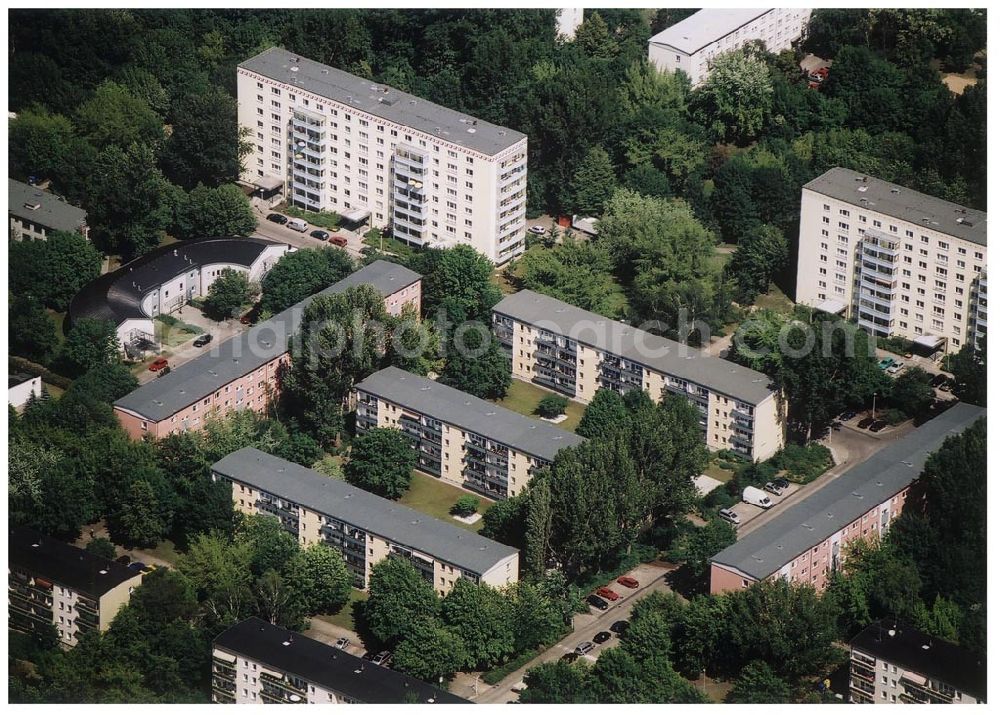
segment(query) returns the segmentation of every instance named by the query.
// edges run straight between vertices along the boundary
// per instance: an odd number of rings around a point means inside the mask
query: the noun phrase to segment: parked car
[[[904,365],[901,361],[895,361],[887,370],[887,374],[895,374],[899,372],[903,369]]]
[[[211,342],[213,338],[211,334],[204,334],[199,337],[195,339],[193,343],[195,347],[202,347],[206,345]]]
[[[882,420],[876,420],[869,426],[869,430],[876,433],[881,431],[888,426],[888,423]]]
[[[843,425],[840,421],[834,421],[832,422],[831,423],[831,428],[835,431],[840,431]]]
[[[621,576],[617,579],[617,583],[628,588],[634,589],[639,587],[639,582],[634,578],[630,576]]]
[[[328,241],[336,246],[343,247],[347,246],[348,242],[347,238],[343,236],[339,235],[333,235]]]
[[[580,656],[584,656],[595,648],[595,644],[590,641],[583,641],[577,645],[573,652]]]
[[[350,645],[350,641],[347,637],[342,637],[335,640],[334,647],[339,649],[344,650]]]
[[[866,429],[875,421],[873,417],[869,416],[862,419],[858,422],[858,428],[862,429]]]
[[[513,685],[511,689],[514,692],[520,693],[526,689],[527,685],[523,679]]]
[[[930,385],[933,387],[938,388],[946,382],[948,381],[948,377],[942,373],[938,373],[931,378]]]
[[[160,357],[151,362],[148,368],[149,370],[154,372],[158,372],[168,366],[168,361],[166,358]]]
[[[842,421],[847,421],[857,416],[857,412],[854,410],[848,410],[841,413],[837,418]]]
[[[746,503],[766,509],[768,509],[774,504],[764,491],[759,488],[751,486],[744,487],[742,495],[742,501]]]
[[[601,587],[594,592],[599,596],[610,601],[615,601],[619,599],[620,595],[613,590],[607,587]]]
[[[131,561],[131,557],[127,555],[123,555],[115,559],[116,563],[122,564],[127,566]]]
[[[955,382],[951,379],[947,379],[940,385],[939,389],[944,392],[949,393],[953,390],[955,386]]]
[[[732,509],[723,508],[718,511],[720,517],[724,520],[735,525],[739,525],[741,522],[739,515]]]
[[[887,370],[891,366],[892,366],[895,361],[892,357],[885,357],[880,360],[878,364],[879,369],[883,370]]]
[[[294,218],[285,223],[286,227],[299,232],[304,232],[308,230],[309,224],[305,220],[298,218]]]
[[[564,662],[571,663],[577,660],[580,657],[575,653],[570,652],[565,654],[561,656],[560,661]]]
[[[145,572],[148,568],[146,564],[140,561],[133,561],[132,563],[128,564],[128,568],[138,572]]]
[[[528,230],[532,233],[537,235],[541,235],[545,234],[546,230],[544,226],[538,225],[532,225]]]
[[[607,601],[600,597],[592,594],[587,597],[586,602],[590,605],[603,611],[608,609],[609,605]]]
[[[610,630],[616,634],[620,636],[625,633],[628,627],[629,623],[627,620],[621,620],[615,622],[610,626]]]
[[[388,667],[391,662],[392,658],[390,651],[381,651],[371,658],[371,662],[376,665],[380,665],[386,667]]]
[[[787,479],[783,478],[777,478],[771,481],[773,484],[784,491],[790,488],[790,483]]]
[[[240,317],[240,323],[246,325],[250,325],[252,322],[252,311]]]
[[[602,631],[594,635],[592,639],[594,643],[599,644],[603,643],[611,639],[612,635],[609,631]]]
[[[271,213],[266,217],[268,221],[270,221],[280,225],[284,225],[287,224],[289,219],[285,216],[281,214],[277,213]]]
[[[326,231],[318,229],[313,231],[309,235],[314,238],[325,241],[330,238],[330,234]]]
[[[785,490],[777,485],[773,482],[768,482],[764,485],[764,489],[769,492],[775,495],[780,496]]]

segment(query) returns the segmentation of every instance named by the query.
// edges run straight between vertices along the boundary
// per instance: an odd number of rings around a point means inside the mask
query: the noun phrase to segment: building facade
[[[683,72],[690,78],[692,87],[697,87],[704,82],[711,70],[713,61],[719,55],[739,49],[752,41],[762,41],[769,52],[775,53],[790,48],[806,34],[811,12],[809,8],[733,9],[710,8],[700,10],[687,18],[665,29],[650,39],[648,46],[648,58],[661,72]]]
[[[179,431],[201,429],[208,416],[221,416],[235,409],[252,409],[259,413],[265,412],[278,393],[280,372],[290,362],[289,341],[298,331],[305,310],[313,296],[221,343],[198,357],[143,385],[114,403],[114,411],[121,425],[133,439],[141,439],[148,435],[158,439]],[[400,265],[376,260],[315,295],[337,294],[353,287],[369,284],[382,295],[387,312],[397,316],[410,307],[419,315],[421,299],[421,280],[418,274]]]
[[[883,537],[910,497],[913,483],[921,473],[929,455],[938,450],[948,437],[958,435],[987,413],[984,408],[959,403],[883,449],[779,514],[773,519],[712,557],[710,575],[711,593],[719,593],[748,587],[753,583],[770,578],[784,578],[794,584],[808,584],[819,590],[825,589],[831,572],[839,568],[846,545],[857,538],[878,539]]]
[[[843,168],[834,168],[803,187],[797,269],[796,302],[847,315],[868,333],[880,336],[899,335],[930,351],[956,352],[979,332],[985,333],[985,305],[980,306],[979,293],[985,298],[986,252],[986,214]]]
[[[560,449],[577,445],[585,441],[582,437],[544,422],[524,416],[450,387],[391,366],[372,375],[355,386],[357,410],[356,426],[359,433],[375,427],[399,429],[411,439],[418,456],[417,467],[424,472],[495,499],[513,496],[522,491],[538,469],[550,464]]]
[[[403,704],[463,703],[467,701],[400,672],[376,665],[343,650],[253,617],[230,627],[213,641],[212,676],[212,702],[217,703],[240,704]]]
[[[985,660],[956,645],[917,630],[908,623],[890,617],[871,624],[850,641],[850,684],[849,701],[853,703],[906,704],[973,704],[986,702],[987,673]]]
[[[68,203],[62,198],[42,189],[13,179],[9,179],[8,206],[10,235],[13,240],[45,240],[51,231],[61,231],[80,234],[86,238],[90,236],[87,223],[87,215],[85,211]]]
[[[240,64],[237,70],[238,114],[240,125],[249,131],[253,150],[246,159],[242,178],[265,194],[279,191],[288,202],[307,210],[336,212],[355,223],[391,228],[394,237],[411,245],[438,247],[469,245],[499,265],[523,253],[526,197],[527,138],[524,134],[491,124],[274,47]]]
[[[634,389],[644,390],[656,402],[666,393],[683,396],[698,408],[707,446],[712,450],[731,449],[756,460],[764,460],[782,448],[784,441],[781,399],[766,375],[627,325],[526,289],[503,299],[493,310],[494,332],[510,356],[514,378],[535,383],[587,404],[601,387],[623,394]]]
[[[80,635],[89,631],[106,631],[120,608],[128,602],[132,592],[141,582],[142,574],[116,563],[24,527],[13,527],[8,530],[9,628],[30,634],[53,625],[63,648],[75,646]]]
[[[518,581],[519,558],[517,550],[319,473],[252,448],[246,448],[230,454],[212,466],[212,480],[232,484],[235,509],[248,514],[265,513],[278,519],[303,547],[320,541],[341,552],[358,588],[367,588],[372,567],[386,557],[405,558],[432,584],[440,595],[445,595],[461,578],[497,587]]]

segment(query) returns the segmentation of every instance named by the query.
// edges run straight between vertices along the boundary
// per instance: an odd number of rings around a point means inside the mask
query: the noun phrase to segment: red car
[[[154,372],[158,372],[164,368],[168,366],[168,359],[161,357],[155,360],[149,365],[148,369]]]
[[[617,579],[617,583],[624,586],[628,588],[634,589],[639,587],[639,582],[635,578],[628,576],[622,576]]]
[[[342,247],[347,246],[348,241],[346,237],[339,235],[334,235],[329,239],[329,243]]]
[[[618,593],[607,587],[602,587],[594,591],[597,595],[610,601],[615,601],[621,597]]]

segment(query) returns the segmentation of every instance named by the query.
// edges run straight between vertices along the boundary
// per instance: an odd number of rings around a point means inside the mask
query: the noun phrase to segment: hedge
[[[43,381],[50,384],[63,389],[68,389],[72,383],[71,379],[58,374],[39,364],[18,356],[9,356],[9,372],[24,372],[39,375]]]

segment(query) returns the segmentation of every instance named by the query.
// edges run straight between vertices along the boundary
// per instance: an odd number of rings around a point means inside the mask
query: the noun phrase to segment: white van
[[[288,221],[286,225],[287,227],[300,232],[305,232],[308,228],[308,224],[305,220],[298,218],[293,218]]]
[[[743,490],[742,500],[747,503],[766,509],[770,508],[773,504],[766,492],[756,487],[748,486]]]

